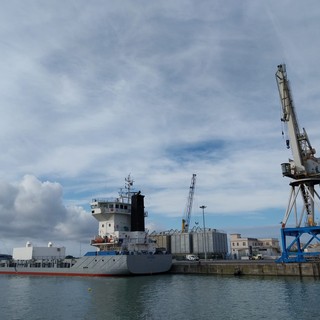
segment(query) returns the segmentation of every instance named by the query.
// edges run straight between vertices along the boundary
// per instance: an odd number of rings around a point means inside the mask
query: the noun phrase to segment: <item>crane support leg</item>
[[[315,222],[314,218],[315,208],[320,209],[320,198],[318,193],[315,189],[315,186],[320,184],[319,178],[307,178],[296,180],[290,183],[291,189],[288,206],[282,223],[281,236],[283,253],[277,262],[298,262],[298,263],[316,259],[320,259],[320,226]],[[287,227],[290,215],[294,210],[294,221],[292,221],[295,227]],[[299,204],[298,194],[301,194],[302,198]]]
[[[306,248],[313,242],[320,244],[320,229],[319,225],[314,227],[308,227],[286,228],[281,228],[282,250],[282,254],[280,258],[276,262],[286,263],[291,262],[306,262],[311,260],[320,259],[320,254],[319,249],[312,251]]]

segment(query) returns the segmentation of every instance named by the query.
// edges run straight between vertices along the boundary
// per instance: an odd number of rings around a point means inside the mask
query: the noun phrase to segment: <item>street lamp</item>
[[[204,237],[204,248],[205,258],[205,262],[207,259],[207,252],[206,239],[205,228],[205,224],[204,209],[207,207],[203,205],[199,207],[201,208],[199,209],[202,209],[203,217],[203,221]]]

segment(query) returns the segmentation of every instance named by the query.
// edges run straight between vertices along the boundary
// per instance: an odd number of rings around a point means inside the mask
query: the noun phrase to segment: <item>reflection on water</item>
[[[116,320],[135,319],[285,319],[318,319],[317,289],[320,281],[312,278],[237,277],[187,275],[161,275],[153,276],[118,278],[54,277],[0,276],[0,293],[1,319],[26,319],[30,320],[39,319],[112,319]]]

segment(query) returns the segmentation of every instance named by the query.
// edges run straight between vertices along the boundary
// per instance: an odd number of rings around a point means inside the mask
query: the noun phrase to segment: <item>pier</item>
[[[320,261],[315,262],[295,263],[277,263],[273,260],[248,261],[244,260],[224,260],[206,261],[203,260],[199,261],[174,261],[170,273],[175,274],[191,274],[234,275],[241,276],[239,275],[258,276],[297,276],[304,277],[306,276],[320,278]]]

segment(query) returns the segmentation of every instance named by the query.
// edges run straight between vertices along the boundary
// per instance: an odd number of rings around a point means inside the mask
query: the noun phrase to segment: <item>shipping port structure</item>
[[[190,224],[192,212],[196,181],[196,175],[194,172],[192,175],[185,209],[183,214],[181,230],[173,230],[151,233],[150,236],[155,242],[158,248],[172,253],[173,257],[179,260],[185,258],[189,255],[194,255],[202,259],[226,259],[228,252],[227,234],[216,229],[205,227],[204,212],[205,205],[200,207],[203,211],[203,228],[196,226],[190,229]]]
[[[319,248],[320,236],[320,227],[316,221],[316,215],[320,208],[320,199],[319,194],[316,189],[320,183],[320,158],[315,157],[316,150],[311,146],[311,144],[305,129],[300,130],[294,106],[286,70],[286,66],[283,64],[277,67],[276,75],[276,80],[279,92],[281,103],[281,111],[282,115],[281,120],[284,126],[282,132],[285,137],[286,147],[291,150],[293,158],[287,162],[281,164],[283,176],[291,178],[289,202],[283,219],[281,223],[281,236],[283,253],[277,262],[305,262],[320,258],[320,250],[311,248]]]
[[[228,244],[227,235],[225,232],[211,228],[205,228],[195,227],[186,232],[179,230],[173,230],[158,232],[152,232],[149,237],[155,240],[158,248],[163,248],[172,254],[175,259],[183,259],[186,255],[191,254],[197,255],[201,259],[226,259],[228,255]]]

